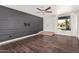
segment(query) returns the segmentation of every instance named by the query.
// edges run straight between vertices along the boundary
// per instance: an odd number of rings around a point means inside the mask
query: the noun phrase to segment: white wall
[[[75,13],[65,13],[67,14],[57,15],[45,15],[44,18],[44,22],[43,20],[44,24],[44,31],[48,31],[55,32],[57,34],[65,35],[72,36],[77,36],[77,14]],[[57,27],[57,21],[59,16],[63,16],[61,15],[65,16],[69,16],[70,14],[71,18],[71,31],[66,31],[58,30]]]
[[[56,16],[54,15],[45,15],[43,19],[44,24],[43,22],[44,26],[43,24],[44,29],[42,30],[47,31],[56,32],[56,24],[55,26],[56,22]]]
[[[74,13],[71,13],[71,27],[72,31],[71,29],[72,34],[71,32],[72,36],[76,36],[77,38],[77,23],[78,17],[77,19],[77,15],[74,11]]]
[[[78,31],[77,29],[78,33],[77,32],[78,35],[78,39],[79,37],[79,17],[78,19],[78,23],[77,21],[78,25]]]
[[[57,34],[67,35],[72,36],[77,36],[77,15],[74,11],[74,13],[70,12],[72,13],[66,13],[58,16],[71,16],[70,20],[71,24],[71,29],[72,30],[68,31],[57,30]]]
[[[78,26],[77,30],[77,32],[78,30],[77,35],[79,39],[79,16],[78,19],[77,26],[78,24],[77,28]]]
[[[79,12],[76,12],[77,16],[77,35],[79,39]]]

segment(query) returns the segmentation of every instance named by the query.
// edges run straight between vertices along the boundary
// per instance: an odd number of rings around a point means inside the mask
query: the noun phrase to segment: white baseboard
[[[9,43],[20,40],[31,37],[37,35],[39,35],[39,33],[34,34],[30,35],[17,38],[5,41],[1,42],[0,41],[0,45],[8,44]]]

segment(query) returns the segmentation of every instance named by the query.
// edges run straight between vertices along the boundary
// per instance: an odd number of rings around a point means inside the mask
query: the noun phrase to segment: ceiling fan
[[[41,12],[43,14],[48,13],[52,13],[52,11],[48,11],[52,8],[50,7],[49,7],[45,9],[35,8],[40,11],[39,14]]]

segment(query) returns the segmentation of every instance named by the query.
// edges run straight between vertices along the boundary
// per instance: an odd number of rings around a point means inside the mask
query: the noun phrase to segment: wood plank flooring
[[[60,35],[50,36],[36,35],[36,36],[25,39],[10,43],[4,45],[0,45],[0,53],[73,53],[77,52],[78,54],[79,50],[79,40],[77,38],[69,36]]]

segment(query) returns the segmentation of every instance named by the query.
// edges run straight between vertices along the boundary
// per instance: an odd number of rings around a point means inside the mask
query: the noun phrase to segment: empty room
[[[79,5],[0,5],[0,53],[79,53],[79,26],[78,28],[79,24]]]

